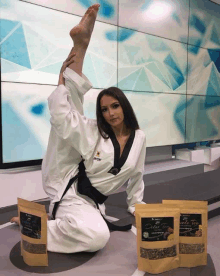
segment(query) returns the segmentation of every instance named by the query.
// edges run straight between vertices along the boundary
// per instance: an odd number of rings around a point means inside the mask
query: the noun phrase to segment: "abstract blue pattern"
[[[1,57],[12,62],[25,67],[31,69],[30,59],[29,58],[27,46],[23,29],[22,25],[21,27],[20,25],[13,33],[10,37],[1,44]],[[1,25],[1,20],[0,23]]]
[[[132,35],[123,40],[119,40],[118,46],[119,50],[119,71],[118,78],[119,76],[118,86],[120,89],[140,91],[165,92],[174,92],[186,94],[186,79],[187,57],[187,49],[183,49],[182,44],[178,42],[171,41],[161,38],[143,34],[142,33],[131,30]],[[123,28],[119,28],[119,33],[123,33],[123,30],[129,31]],[[129,70],[129,68],[136,68],[136,70]]]
[[[97,17],[98,22],[99,21],[104,22],[116,25],[118,24],[117,20],[118,8],[118,1],[120,0],[65,0],[64,2],[59,0],[49,0],[45,1],[39,0],[26,0],[25,2],[33,3],[33,4],[42,6],[47,7],[51,9],[59,11],[63,11],[65,13],[70,13],[74,15],[81,16],[83,16],[89,6],[98,3],[100,4],[99,13]]]
[[[146,69],[147,67],[151,72],[152,73],[153,73],[155,77],[159,78],[165,85],[169,86],[169,83],[168,82],[159,69],[160,64],[155,61],[156,62],[150,62],[150,63],[146,65]]]
[[[173,13],[172,14],[172,18],[177,22],[180,27],[182,26],[182,23],[180,18],[176,12],[175,12]]]
[[[173,89],[174,90],[180,86],[181,85],[182,85],[185,80],[183,74],[178,66],[174,60],[171,54],[170,54],[165,58],[164,62],[167,66],[167,68],[171,74],[172,74],[176,81],[176,85],[172,87]]]
[[[42,114],[43,114],[46,107],[46,104],[44,103],[40,103],[42,104],[38,104],[34,106],[32,106],[31,110],[30,108],[30,113],[31,111],[34,115],[38,116],[42,116]]]
[[[49,41],[39,33],[33,30],[29,27],[30,26],[25,25],[23,26],[25,33],[25,38],[27,45],[28,53],[30,58],[32,69],[33,67],[36,71],[36,68],[39,64],[50,56],[57,48],[54,44]],[[53,73],[53,69],[51,67],[51,73]],[[54,74],[58,74],[59,70],[58,71]],[[47,65],[48,67],[48,63],[47,61]],[[39,66],[42,67],[42,66],[43,65]]]
[[[139,1],[119,0],[119,26],[157,36],[177,41],[181,41],[187,44],[188,36],[188,26],[189,6],[190,0],[165,0],[161,1],[149,0],[137,0]]]
[[[215,51],[208,49],[208,52],[211,59],[214,63],[219,73],[220,73],[220,48],[219,48],[215,50],[218,50],[216,51]]]
[[[220,111],[220,98],[199,96],[193,96],[193,101],[191,105],[187,108],[187,112],[186,137],[186,142],[200,141],[203,140],[211,139],[215,140],[219,136],[219,132],[217,126],[216,128],[216,123],[214,124],[211,119],[209,114],[211,110],[218,112]],[[218,120],[218,125],[220,122],[219,118],[214,118]]]
[[[210,37],[210,41],[214,42],[216,45],[220,45],[220,38],[218,34],[216,26],[214,25],[212,29],[211,36]]]
[[[163,40],[158,41],[158,38],[156,41],[153,39],[154,38],[149,36],[148,38],[148,42],[149,46],[152,51],[162,52],[171,50],[169,46],[167,45],[166,44]]]
[[[125,29],[121,29],[123,28],[119,29],[119,31],[118,42],[122,42],[130,38],[134,33],[134,32],[133,30]]]
[[[145,1],[141,7],[141,9],[140,7],[141,11],[146,11],[153,2],[153,0],[147,0],[149,1]]]
[[[30,69],[35,66],[48,56],[48,54],[56,48],[56,47],[41,37],[38,33],[34,32],[29,28],[22,25],[21,22],[15,22],[8,20],[1,19],[0,24],[3,29],[2,36],[3,37],[1,47],[1,57],[4,59],[27,68]],[[48,71],[48,68],[40,69],[45,72],[50,72],[56,74],[58,74],[62,65],[61,63],[58,64],[59,68],[57,70],[54,65]],[[19,27],[13,31],[9,36],[11,30],[14,25]],[[9,35],[7,40],[3,40],[6,35]],[[4,31],[4,26],[7,28]],[[24,32],[24,27],[25,29],[25,35]]]
[[[205,23],[206,22],[204,22],[199,18],[195,15],[193,14],[190,18],[190,27],[194,28],[202,34],[204,34],[206,30]]]
[[[0,22],[0,41],[3,41],[8,34],[17,26],[19,22],[5,19],[1,19]]]
[[[159,145],[164,145],[164,140],[173,141],[170,143],[183,143],[185,135],[185,111],[186,95],[182,95],[165,93],[155,93],[132,91],[124,91],[134,110],[140,125],[140,128],[144,130],[147,138],[147,142],[148,148],[156,144]],[[160,136],[163,133],[164,136],[162,140]]]
[[[116,41],[121,42],[125,41],[131,37],[135,32],[133,30],[125,29],[120,28],[117,34],[117,31],[106,32],[106,38],[111,41]]]
[[[99,13],[100,15],[107,18],[112,17],[112,15],[113,15],[115,11],[114,7],[111,3],[110,1],[102,0],[95,1],[89,0],[78,0],[78,2],[87,8],[96,3],[98,3],[100,4],[100,8]]]
[[[217,5],[211,1],[203,0],[199,1],[195,0],[190,0],[190,9],[189,40],[189,44],[193,44],[204,48],[209,48],[216,49],[220,44],[220,28],[219,30],[220,20],[219,16],[220,10],[220,5]],[[201,41],[199,45],[197,39]]]
[[[136,112],[139,122],[146,134],[148,146],[154,146],[188,142],[195,142],[220,138],[220,27],[220,6],[205,0],[163,0],[164,12],[160,15],[159,7],[154,5],[156,1],[150,0],[131,1],[127,0],[66,0],[69,7],[65,7],[56,0],[47,0],[43,5],[41,0],[29,0],[25,1],[11,0],[6,1],[0,0],[1,6],[0,31],[1,59],[1,67],[2,79],[5,83],[15,82],[36,83],[37,93],[32,94],[33,85],[27,83],[25,89],[18,90],[17,95],[28,94],[21,102],[21,106],[27,110],[28,118],[23,113],[19,114],[14,105],[14,96],[10,94],[11,90],[2,90],[3,148],[4,162],[14,162],[42,158],[45,147],[45,143],[40,140],[40,133],[34,132],[27,124],[28,119],[39,119],[47,125],[49,130],[49,114],[46,98],[31,102],[35,97],[42,95],[43,91],[37,89],[37,84],[52,84],[56,87],[59,72],[63,62],[69,53],[69,49],[65,39],[72,24],[78,22],[88,6],[98,2],[101,5],[92,40],[85,58],[83,72],[91,81],[95,89],[90,92],[93,97],[88,96],[85,100],[86,116],[95,118],[95,110],[97,91],[110,86],[117,86],[125,92]],[[59,18],[63,25],[56,29],[54,18]],[[64,40],[59,46],[56,42],[60,40]],[[11,140],[14,135],[18,138]],[[48,19],[44,25],[44,18]],[[55,35],[50,34],[57,31]]]
[[[197,38],[193,39],[194,38],[191,38],[191,42],[196,46],[189,45],[188,50],[189,52],[195,55],[197,55],[199,51],[200,48],[199,48],[202,42],[202,40]]]
[[[212,96],[220,96],[219,85],[220,87],[220,51],[216,51],[212,49],[197,48],[197,54],[191,51],[188,52],[188,64],[187,93],[192,94]],[[189,44],[189,48],[191,47]]]
[[[24,122],[13,109],[9,102],[6,102],[1,105],[2,111],[2,123],[3,155],[3,161],[6,163],[24,161],[36,159],[41,159],[45,151],[45,150],[39,142],[35,136]]]
[[[212,98],[208,96],[206,96],[206,98],[204,106],[205,109],[210,109],[210,108],[212,109],[214,107],[220,106],[220,98]]]
[[[1,48],[1,55],[3,67],[3,81],[12,81],[36,83],[44,83],[56,85],[58,80],[58,76],[63,62],[67,57],[71,48],[71,43],[68,49],[60,38],[61,46],[55,42],[60,40],[56,36],[56,27],[61,29],[60,33],[62,37],[63,28],[68,36],[70,32],[66,32],[66,25],[78,24],[78,17],[61,13],[28,3],[20,2],[16,0],[9,0],[9,4],[2,14],[6,18],[1,18],[1,27],[5,29],[2,33]],[[117,39],[110,42],[105,36],[106,33],[117,33],[117,27],[111,26],[100,22],[96,22],[97,29],[94,29],[94,36],[96,40],[92,39],[87,52],[89,54],[91,51],[92,60],[85,59],[84,68],[90,67],[91,70],[86,71],[88,77],[93,83],[94,87],[98,88],[109,85],[111,86],[117,83],[116,61],[117,55]],[[52,23],[56,17],[63,21],[62,26]],[[22,10],[26,10],[26,18],[23,18]],[[28,78],[22,73],[27,70]],[[13,20],[13,17],[23,19],[21,20]],[[45,29],[40,30],[40,26]],[[107,8],[108,3],[105,2]],[[112,6],[109,3],[109,8]],[[46,19],[48,17],[49,21]]]
[[[60,70],[60,69],[62,66],[63,62],[57,62],[59,63],[55,63],[44,67],[38,69],[38,71],[41,71],[47,73],[51,73],[57,75],[59,74]]]
[[[174,113],[174,119],[178,129],[183,137],[185,136],[185,118],[186,108],[193,102],[182,103],[182,101],[181,100],[179,104],[178,104]]]

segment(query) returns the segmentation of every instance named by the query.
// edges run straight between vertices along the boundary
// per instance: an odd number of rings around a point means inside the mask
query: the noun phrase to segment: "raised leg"
[[[88,8],[88,9],[81,20],[80,23],[76,26],[70,31],[70,35],[73,41],[74,45],[70,53],[70,56],[72,53],[76,53],[76,55],[74,58],[74,63],[71,63],[68,67],[75,71],[77,73],[81,76],[82,76],[83,61],[84,61],[85,54],[89,44],[94,27],[95,22],[100,5],[99,4],[95,4]]]

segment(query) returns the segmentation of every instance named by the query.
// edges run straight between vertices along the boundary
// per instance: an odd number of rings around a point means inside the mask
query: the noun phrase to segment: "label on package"
[[[41,239],[41,217],[40,217],[30,214],[22,212],[20,212],[20,226],[21,232],[22,234],[31,238],[37,239]]]
[[[201,237],[202,235],[202,215],[200,214],[181,214],[180,219],[180,231],[179,236],[196,237]]]
[[[150,217],[145,218],[141,218],[142,241],[149,241],[147,242],[154,241],[159,241],[172,240],[174,237],[174,217]]]

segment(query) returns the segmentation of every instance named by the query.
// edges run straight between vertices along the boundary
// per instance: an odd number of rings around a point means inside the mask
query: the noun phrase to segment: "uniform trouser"
[[[65,206],[61,205],[58,207],[55,220],[48,220],[47,225],[47,247],[48,251],[63,253],[72,253],[85,251],[88,252],[93,252],[97,251],[101,249],[105,246],[108,241],[110,237],[110,233],[108,227],[106,223],[102,217],[99,210],[95,207],[89,204],[81,203],[77,202]],[[53,206],[54,205],[50,205],[50,213]]]

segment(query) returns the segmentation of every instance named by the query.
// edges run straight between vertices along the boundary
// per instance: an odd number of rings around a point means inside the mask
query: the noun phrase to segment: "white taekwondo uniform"
[[[126,190],[127,196],[128,211],[133,214],[136,203],[142,203],[144,189],[143,174],[146,149],[146,138],[144,132],[141,130],[134,131],[133,139],[129,138],[121,157],[120,156],[120,146],[115,136],[105,140],[99,133],[96,120],[87,118],[83,114],[83,100],[84,94],[93,86],[84,75],[81,76],[69,68],[66,68],[63,74],[65,81],[65,86],[60,84],[48,98],[48,103],[51,117],[50,121],[51,127],[47,150],[42,163],[42,178],[44,190],[51,199],[50,210],[51,215],[54,203],[60,200],[67,185],[70,179],[74,177],[78,172],[78,165],[83,157],[87,176],[94,187],[105,196],[107,196],[118,190],[129,179],[128,185]],[[93,200],[86,196],[79,194],[77,190],[77,180],[76,180],[61,201],[57,211],[55,220],[48,220],[48,251],[67,253],[71,253],[83,251],[94,252],[104,247],[109,239],[110,233],[106,223],[103,219]],[[116,176],[108,172],[114,165],[120,161],[121,170]],[[101,213],[105,215],[105,208],[103,203],[100,206]]]

